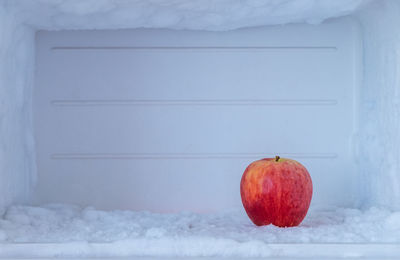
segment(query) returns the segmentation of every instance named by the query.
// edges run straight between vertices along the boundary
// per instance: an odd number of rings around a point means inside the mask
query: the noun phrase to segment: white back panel
[[[207,32],[160,30],[82,31],[42,32],[37,33],[37,72],[34,104],[39,178],[36,203],[63,202],[91,205],[105,209],[144,209],[164,212],[181,210],[210,211],[240,205],[239,184],[242,172],[251,161],[277,154],[299,160],[310,170],[314,183],[314,203],[349,205],[353,200],[356,174],[350,141],[354,131],[354,94],[357,87],[358,43],[357,27],[349,20],[316,26],[298,25],[246,29],[227,32]]]

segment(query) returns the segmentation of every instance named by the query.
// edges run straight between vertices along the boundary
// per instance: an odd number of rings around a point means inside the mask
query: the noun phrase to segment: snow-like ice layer
[[[19,23],[14,15],[7,10],[4,5],[0,1],[0,215],[5,206],[13,202],[22,202],[28,199],[30,189],[35,173],[33,134],[31,111],[34,51],[34,31],[31,29]]]
[[[271,225],[262,227],[258,227],[252,224],[241,208],[216,214],[198,214],[187,212],[172,214],[161,214],[146,212],[122,211],[100,211],[93,208],[81,208],[70,205],[54,204],[41,207],[15,206],[10,207],[0,221],[0,244],[5,243],[44,243],[48,242],[65,244],[65,248],[61,246],[65,255],[74,256],[94,256],[97,252],[90,247],[90,243],[110,243],[115,255],[153,255],[174,256],[178,255],[193,256],[210,256],[214,255],[229,256],[266,256],[270,253],[267,243],[319,243],[332,242],[337,243],[400,242],[400,212],[395,212],[385,209],[371,208],[365,211],[346,208],[323,208],[311,210],[306,218],[299,227],[289,228],[279,228]],[[75,243],[71,248],[71,242]]]
[[[364,176],[365,183],[359,185],[367,187],[363,192],[366,205],[385,205],[394,209],[400,210],[400,30],[396,29],[400,21],[400,1],[394,0],[387,1],[377,1],[369,8],[364,10],[358,15],[362,24],[364,39],[364,78],[361,90],[360,127],[360,156],[359,161],[361,172]]]
[[[342,16],[349,14],[370,0],[323,1],[313,0],[250,0],[246,1],[238,0],[137,0],[130,1],[120,0],[35,0],[28,1],[21,0],[6,0],[10,8],[14,9],[24,22],[36,28],[53,30],[66,29],[109,29],[132,28],[162,28],[208,30],[223,30],[254,26],[303,22],[312,23],[319,23],[329,18]]]

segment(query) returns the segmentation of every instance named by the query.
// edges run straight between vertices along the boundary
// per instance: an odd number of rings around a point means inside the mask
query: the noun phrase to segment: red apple
[[[246,169],[243,174],[240,185],[241,196],[243,205],[247,214],[254,224],[259,226],[272,224],[281,227],[290,227],[299,225],[306,215],[311,201],[313,188],[311,178],[305,167],[295,160],[282,158],[276,155],[276,158],[267,158],[256,161],[250,164]]]

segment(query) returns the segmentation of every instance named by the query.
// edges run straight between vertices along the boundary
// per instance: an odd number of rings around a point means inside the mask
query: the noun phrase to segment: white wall
[[[400,28],[400,1],[395,0],[375,1],[372,6],[359,14],[363,29],[364,45],[364,78],[361,92],[360,161],[361,170],[364,177],[364,182],[359,184],[364,187],[365,201],[365,206],[376,205],[385,205],[393,208],[400,209]]]
[[[31,97],[33,73],[34,49],[34,31],[20,24],[9,11],[4,4],[0,1],[0,215],[5,206],[11,203],[20,203],[26,201],[28,197],[31,184],[35,175],[34,150],[32,131],[32,120]]]
[[[38,171],[37,202],[64,202],[94,206],[98,208],[147,210],[168,212],[185,210],[198,211],[212,211],[241,206],[239,186],[241,176],[248,163],[258,159],[278,155],[299,160],[310,172],[314,184],[313,205],[354,206],[357,196],[358,173],[354,166],[352,143],[354,129],[354,95],[359,88],[360,46],[359,25],[352,19],[340,19],[316,26],[304,24],[250,28],[226,32],[182,31],[158,29],[66,31],[58,32],[40,31],[37,36],[34,108]]]

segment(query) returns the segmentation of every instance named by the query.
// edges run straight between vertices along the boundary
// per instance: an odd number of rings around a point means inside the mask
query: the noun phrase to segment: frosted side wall
[[[360,155],[359,162],[363,176],[364,182],[359,184],[365,188],[364,206],[379,205],[387,206],[394,209],[400,209],[400,30],[398,26],[400,22],[400,2],[396,0],[375,1],[371,7],[359,14],[363,29],[364,57],[364,78],[361,90],[360,137]]]
[[[3,3],[0,2],[0,214],[4,211],[5,207],[11,203],[21,203],[27,201],[35,173],[34,150],[34,144],[32,134],[32,97],[31,99],[33,77],[34,47],[34,31],[20,24],[10,12]]]

